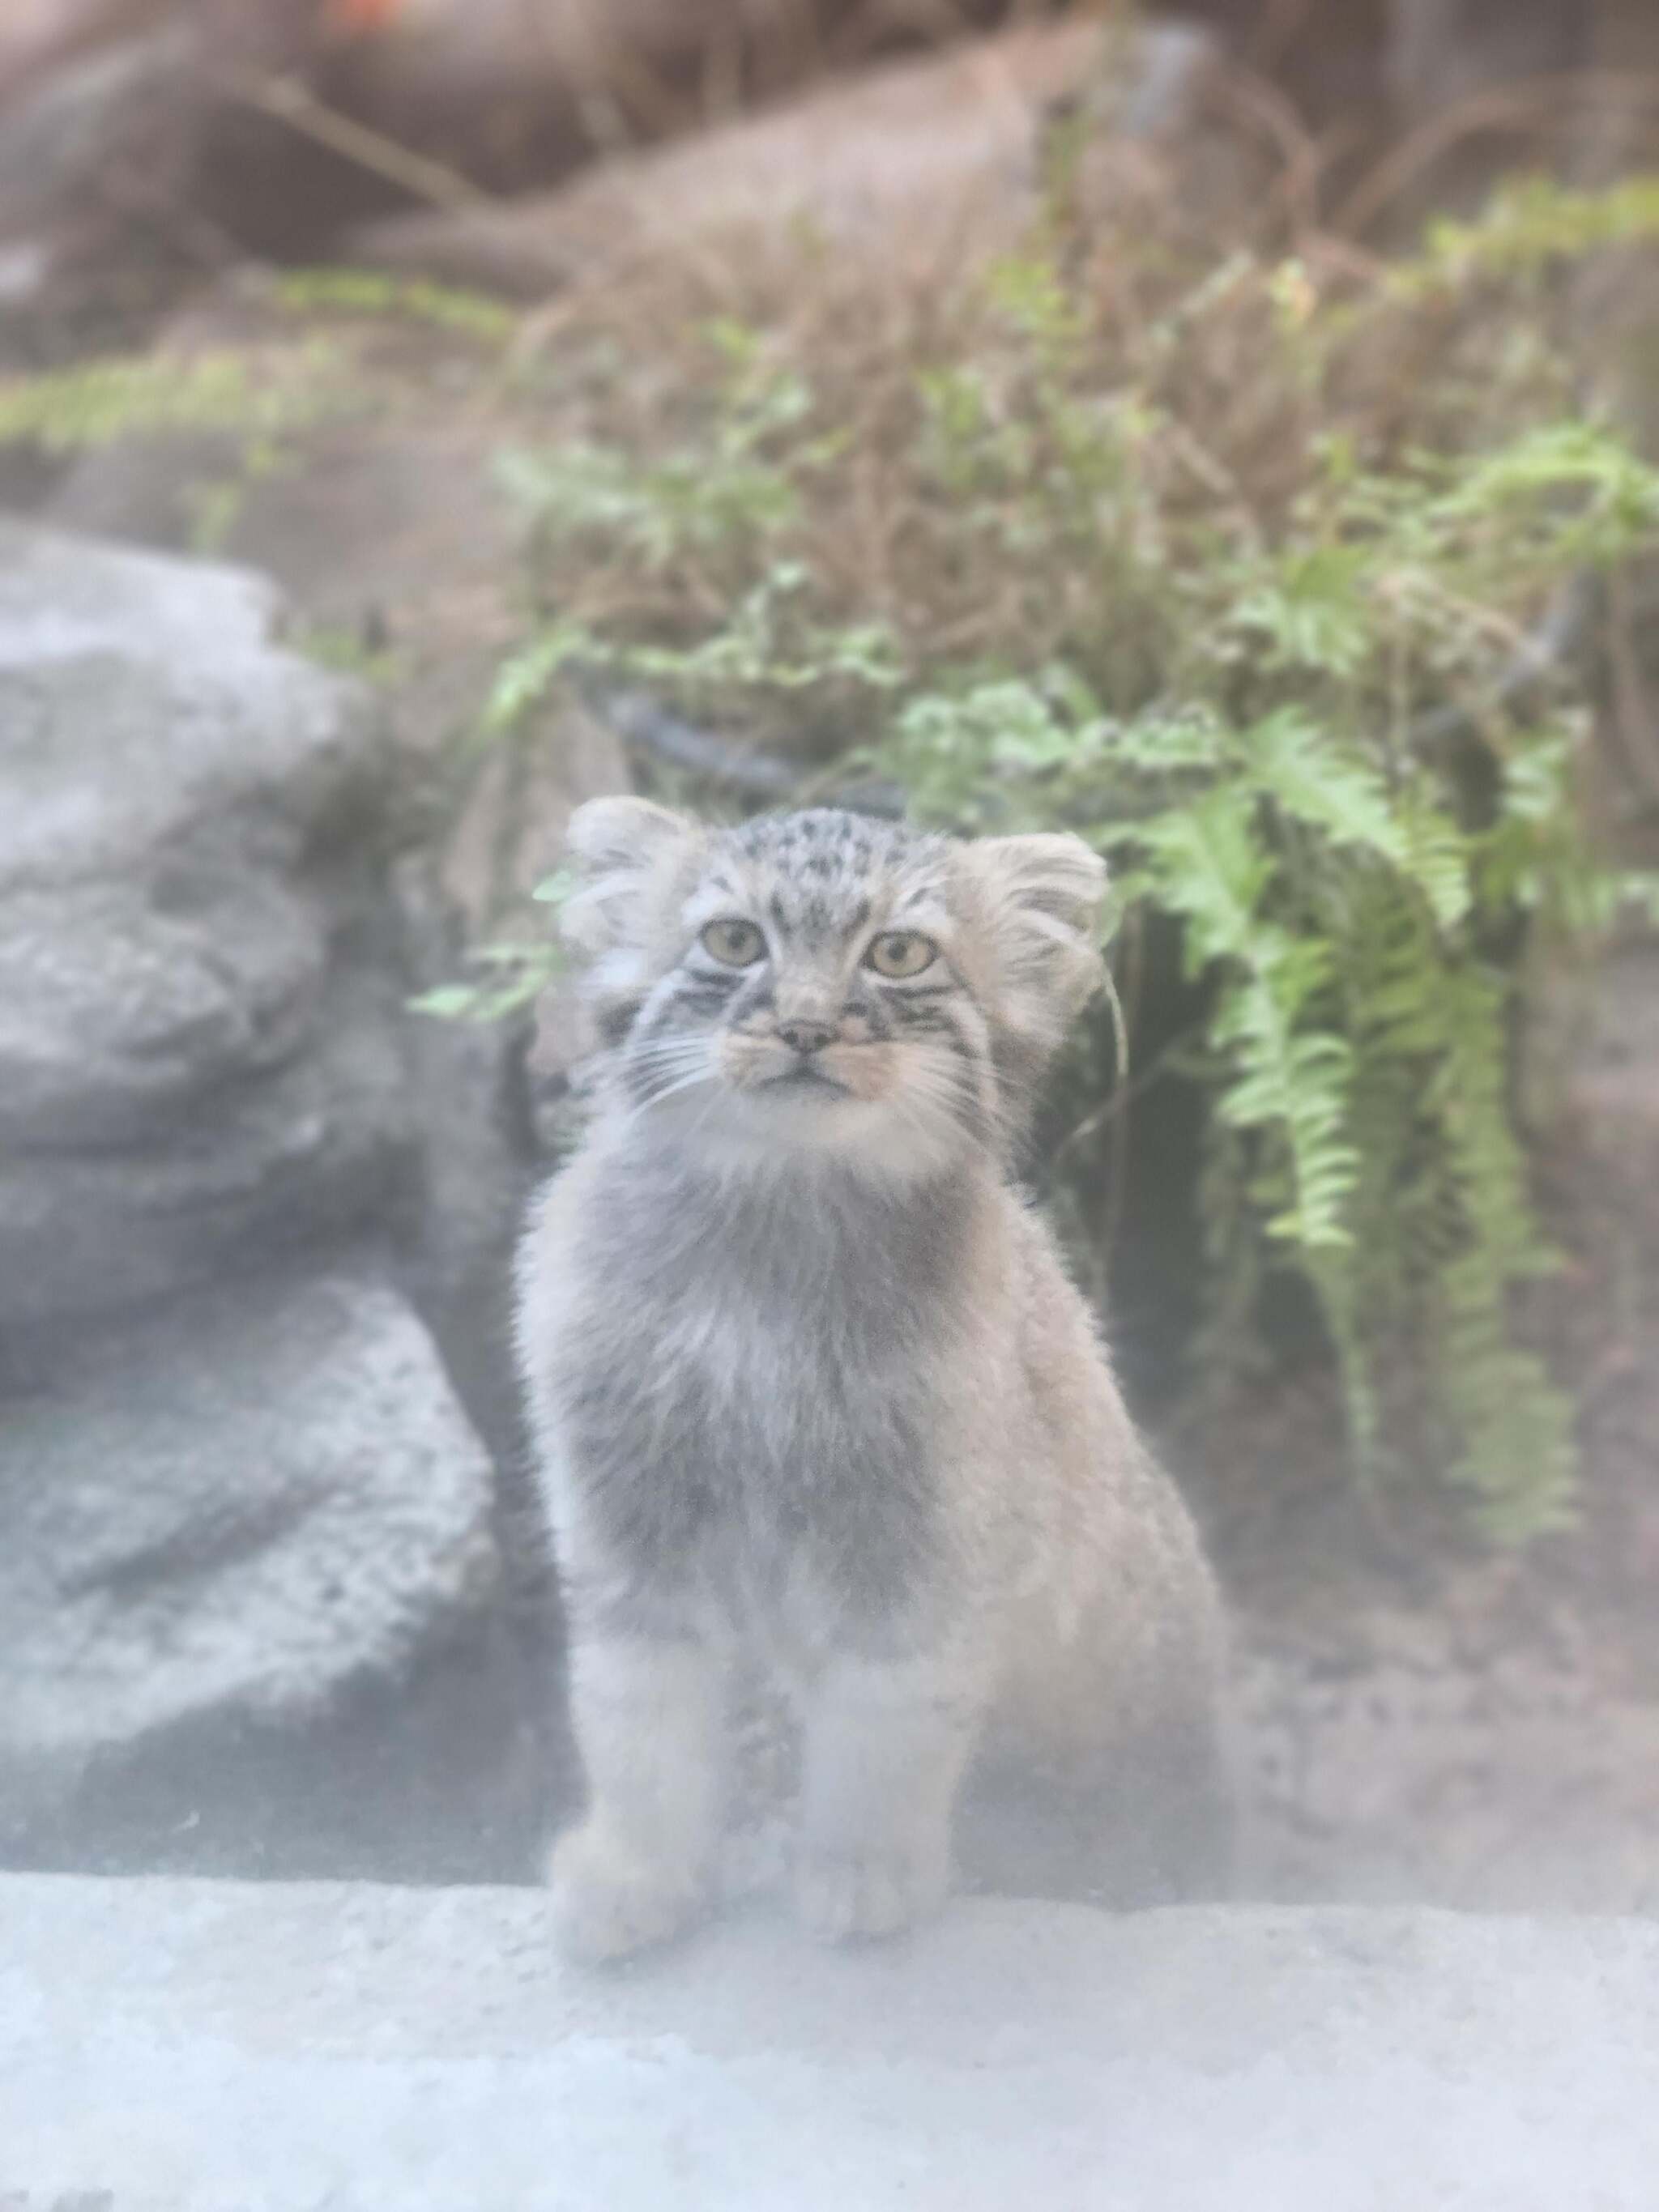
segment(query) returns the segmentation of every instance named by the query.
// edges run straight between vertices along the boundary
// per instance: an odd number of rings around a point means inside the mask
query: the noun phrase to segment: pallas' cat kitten
[[[940,1904],[952,1874],[986,1887],[1128,1902],[1214,1887],[1225,1856],[1226,1800],[1217,1737],[1221,1635],[1212,1585],[1183,1507],[1134,1434],[1086,1306],[1064,1274],[1049,1234],[1008,1178],[1008,1153],[1048,1058],[1097,981],[1102,862],[1066,835],[958,841],[824,809],[714,830],[638,799],[586,805],[569,830],[580,886],[564,910],[599,1038],[595,1113],[583,1149],[548,1188],[520,1254],[520,1348],[569,1616],[573,1705],[589,1802],[551,1856],[562,1937],[579,1956],[616,1956],[673,1934],[708,1903],[728,1808],[732,1684],[758,1658],[786,1689],[800,1728],[793,1881],[800,1918],[828,1937],[891,1932]]]

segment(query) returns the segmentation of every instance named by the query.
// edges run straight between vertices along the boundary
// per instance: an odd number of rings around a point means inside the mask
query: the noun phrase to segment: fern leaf
[[[1237,785],[1220,785],[1191,805],[1167,812],[1138,826],[1137,839],[1145,848],[1165,902],[1187,925],[1187,957],[1189,972],[1196,973],[1213,960],[1245,959],[1249,956],[1256,909],[1273,871],[1273,861],[1255,835],[1249,801]]]
[[[1298,707],[1286,707],[1263,719],[1241,735],[1237,746],[1253,785],[1291,817],[1323,831],[1338,847],[1373,852],[1403,871],[1410,866],[1411,850],[1403,823],[1379,773],[1337,742]]]

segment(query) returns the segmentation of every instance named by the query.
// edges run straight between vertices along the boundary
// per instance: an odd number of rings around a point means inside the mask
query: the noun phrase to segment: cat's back
[[[1212,1594],[1190,1516],[1175,1483],[1146,1447],[1125,1401],[1098,1316],[1067,1272],[1055,1233],[1040,1212],[1015,1188],[1002,1197],[1008,1308],[1018,1355],[1018,1386],[1027,1405],[1042,1470],[1042,1498],[1027,1498],[1030,1514],[1045,1530],[1055,1587],[1086,1588],[1103,1570],[1119,1593],[1114,1602],[1121,1612],[1180,1620],[1212,1607]]]
[[[1136,1451],[1135,1439],[1115,1377],[1107,1342],[1096,1313],[1067,1271],[1057,1236],[1041,1210],[1018,1186],[1009,1185],[1000,1194],[1001,1260],[1006,1273],[1004,1290],[1024,1382],[1048,1431],[1060,1442],[1072,1441],[1089,1456],[1130,1457]]]

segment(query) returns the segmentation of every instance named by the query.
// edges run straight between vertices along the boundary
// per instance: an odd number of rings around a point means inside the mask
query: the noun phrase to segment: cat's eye
[[[876,972],[889,978],[903,979],[919,975],[930,966],[937,957],[937,948],[931,939],[917,932],[885,932],[873,939],[866,956],[867,963]]]
[[[761,959],[766,949],[764,935],[757,925],[741,919],[720,919],[707,924],[699,939],[704,949],[720,963],[738,968],[751,966]]]

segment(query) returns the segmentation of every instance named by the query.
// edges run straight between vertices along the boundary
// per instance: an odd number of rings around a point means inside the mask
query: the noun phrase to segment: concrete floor
[[[1415,1910],[1188,1908],[1126,1917],[1000,1901],[956,1905],[940,1924],[895,1947],[824,1954],[763,1917],[722,1926],[634,1968],[584,1976],[557,1963],[538,1892],[17,1876],[0,1878],[0,2202],[13,2212],[1004,2212],[1027,2205],[1111,2212],[1659,2212],[1659,1923],[1638,1920],[1493,1918]]]

